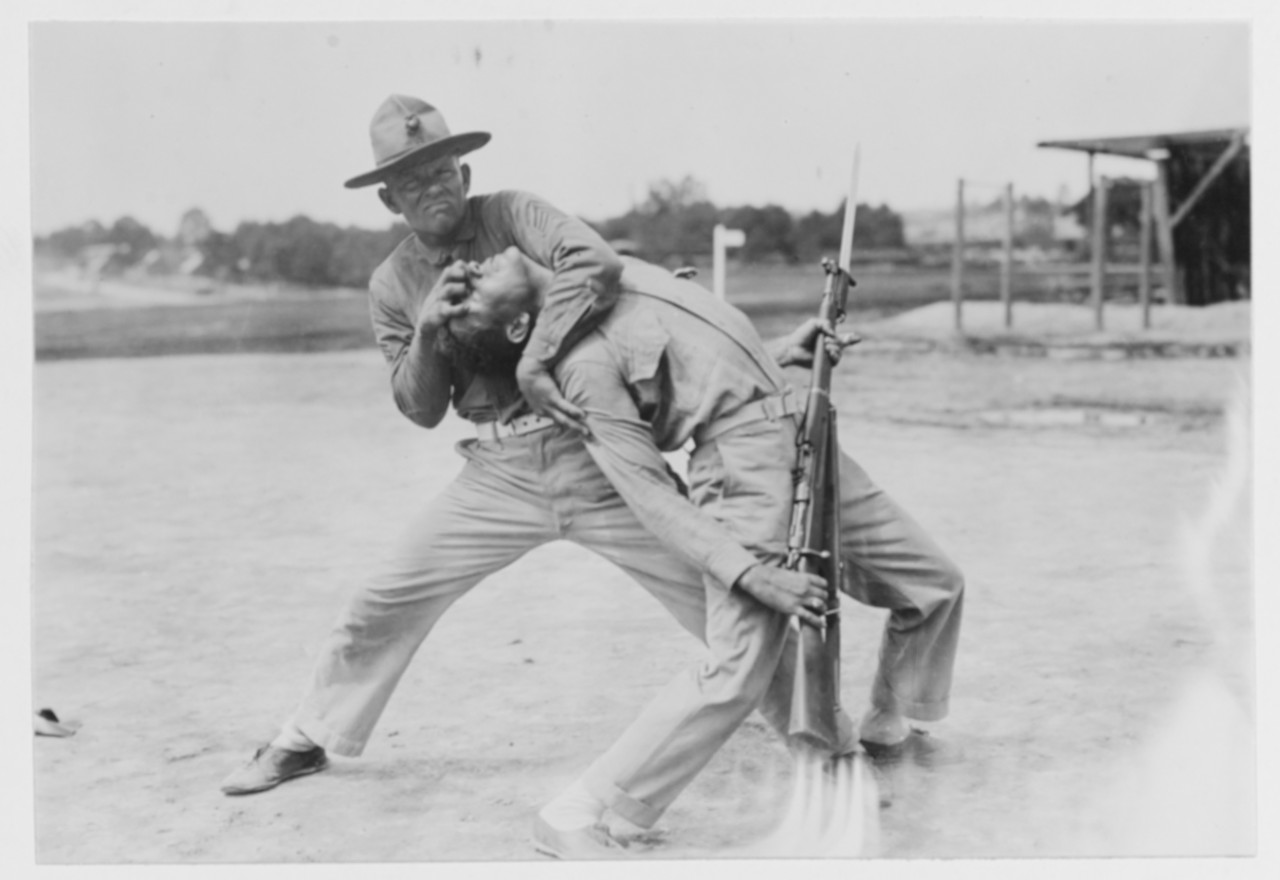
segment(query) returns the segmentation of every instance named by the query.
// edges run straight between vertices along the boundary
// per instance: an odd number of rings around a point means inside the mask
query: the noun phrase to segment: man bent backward
[[[740,589],[751,575],[784,559],[790,511],[797,408],[785,377],[744,315],[702,289],[641,261],[627,259],[621,297],[599,327],[562,358],[555,373],[568,400],[587,413],[590,455],[639,518],[663,543],[706,573],[708,661],[673,680],[606,753],[542,813],[536,832],[540,848],[558,854],[602,854],[609,841],[598,823],[606,808],[643,827],[650,827],[769,691],[790,690],[789,614],[821,627],[822,589],[795,594]],[[861,603],[890,609],[869,709],[859,730],[867,750],[888,748],[906,740],[909,718],[932,721],[946,715],[962,610],[963,577],[927,534],[846,455],[840,453],[841,549],[849,574],[842,588]],[[487,260],[473,280],[469,315],[450,321],[461,342],[455,356],[474,361],[515,359],[536,330],[550,275],[513,249]],[[661,453],[682,448],[689,439],[695,443],[689,466],[690,498],[684,499],[668,478]],[[816,321],[784,341],[780,359],[799,363],[814,343]],[[785,732],[789,700],[770,700],[760,707],[774,727]]]

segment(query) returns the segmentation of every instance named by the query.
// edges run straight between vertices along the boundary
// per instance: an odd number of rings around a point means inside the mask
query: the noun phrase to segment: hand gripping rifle
[[[811,381],[802,426],[797,438],[794,498],[788,538],[787,569],[820,575],[827,581],[824,630],[801,624],[796,617],[790,622],[797,635],[789,737],[833,753],[838,743],[836,719],[839,706],[841,649],[840,645],[839,598],[842,575],[837,420],[829,395],[833,363],[821,336],[815,342]],[[834,328],[845,316],[848,291],[855,284],[849,273],[856,204],[859,152],[856,147],[849,197],[846,202],[839,264],[825,258],[821,263],[827,276],[818,317],[824,326]]]

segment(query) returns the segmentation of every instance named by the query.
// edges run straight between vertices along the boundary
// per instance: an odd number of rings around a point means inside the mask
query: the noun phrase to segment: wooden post
[[[1004,188],[1003,199],[1004,203],[1005,223],[1003,242],[1003,261],[1001,266],[1000,283],[1000,294],[1004,312],[1004,325],[1007,329],[1012,326],[1012,308],[1011,281],[1013,250],[1014,217],[1013,188],[1011,183],[1007,183]]]
[[[957,333],[962,331],[962,314],[964,251],[965,246],[964,233],[964,181],[961,177],[957,182],[957,196],[955,214],[955,236],[952,267],[951,290],[954,313],[954,325]]]
[[[1151,281],[1152,211],[1152,183],[1142,183],[1141,188],[1139,246],[1139,300],[1142,312],[1142,326],[1144,330],[1150,328]]]
[[[1182,201],[1177,210],[1171,217],[1171,226],[1176,227],[1187,214],[1192,210],[1215,180],[1222,174],[1241,151],[1245,144],[1245,132],[1239,130],[1233,137],[1229,145],[1200,180],[1190,194]]]
[[[723,236],[725,229],[723,225],[717,223],[713,228],[713,254],[712,277],[712,289],[715,296],[720,299],[726,299],[726,283],[725,279],[726,267],[726,257]]]
[[[1162,270],[1167,302],[1180,305],[1185,304],[1184,296],[1179,284],[1168,188],[1167,152],[1163,151],[1164,155],[1155,159],[1157,177],[1153,193],[1154,218],[1162,265]]]
[[[1095,193],[1096,186],[1095,169],[1095,153],[1091,151],[1087,153],[1087,193],[1091,203]],[[1092,241],[1089,246],[1092,247]]]
[[[1109,180],[1105,177],[1099,177],[1094,192],[1091,238],[1092,255],[1091,298],[1095,314],[1095,323],[1098,330],[1103,330],[1103,311],[1107,233],[1107,199]]]
[[[726,299],[726,249],[732,247],[741,247],[745,242],[745,231],[734,229],[729,229],[720,224],[716,224],[713,228],[713,293],[721,300]]]

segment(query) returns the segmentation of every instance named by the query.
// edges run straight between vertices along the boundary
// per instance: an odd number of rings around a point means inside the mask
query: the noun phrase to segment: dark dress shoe
[[[258,749],[247,764],[233,773],[224,781],[221,790],[227,795],[242,795],[268,790],[292,778],[317,772],[326,768],[328,761],[324,749],[318,746],[302,752],[283,749],[268,744]]]

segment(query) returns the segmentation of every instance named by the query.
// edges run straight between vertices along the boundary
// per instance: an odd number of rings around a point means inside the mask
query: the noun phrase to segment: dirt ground
[[[34,684],[35,702],[83,725],[74,738],[34,740],[37,858],[41,863],[401,862],[535,859],[527,837],[534,811],[603,749],[664,681],[699,657],[699,647],[619,572],[571,544],[547,545],[483,584],[450,611],[420,651],[363,757],[252,798],[223,797],[218,783],[276,730],[299,696],[315,652],[347,593],[391,541],[395,523],[449,481],[461,462],[450,446],[468,433],[456,417],[427,433],[394,412],[379,355],[356,353],[202,356],[38,363],[35,371]],[[1247,521],[1234,517],[1213,549],[1209,579],[1187,567],[1185,525],[1198,523],[1228,459],[1222,411],[1247,360],[1053,361],[939,353],[907,356],[870,347],[840,366],[837,400],[843,445],[937,537],[968,575],[968,600],[951,717],[928,726],[939,756],[882,769],[882,857],[897,859],[1249,852],[1253,847],[1250,621]],[[749,847],[780,820],[791,766],[783,746],[753,718],[635,849],[650,858],[732,855]],[[854,713],[863,710],[883,614],[846,604],[843,696]],[[1227,766],[1210,794],[1154,781],[1189,779],[1187,753]],[[1148,833],[1140,821],[1172,808],[1207,840]]]

